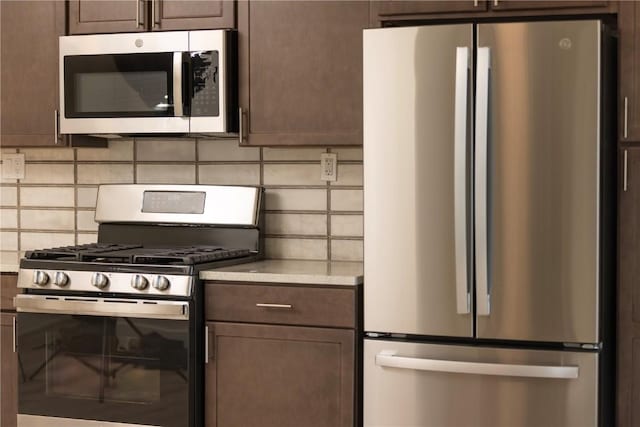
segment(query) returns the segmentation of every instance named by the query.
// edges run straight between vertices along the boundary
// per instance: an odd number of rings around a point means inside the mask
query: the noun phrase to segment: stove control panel
[[[61,290],[96,293],[101,292],[141,295],[157,295],[187,297],[191,295],[195,280],[194,276],[151,273],[143,273],[96,271],[90,271],[34,269],[22,269],[18,272],[18,288]]]

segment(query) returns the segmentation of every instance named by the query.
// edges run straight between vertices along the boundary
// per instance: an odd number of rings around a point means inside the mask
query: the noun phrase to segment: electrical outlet
[[[321,166],[321,172],[320,179],[324,181],[336,181],[337,177],[337,153],[322,153],[320,162]]]
[[[25,154],[2,154],[2,178],[7,179],[24,179],[25,169]]]

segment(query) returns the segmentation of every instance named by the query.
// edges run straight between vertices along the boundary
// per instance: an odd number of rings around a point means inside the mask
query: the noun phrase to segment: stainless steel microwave
[[[181,134],[224,134],[238,132],[236,33],[232,30],[207,30],[201,31],[64,36],[59,41],[60,115],[60,132],[64,134],[113,134],[126,135]]]

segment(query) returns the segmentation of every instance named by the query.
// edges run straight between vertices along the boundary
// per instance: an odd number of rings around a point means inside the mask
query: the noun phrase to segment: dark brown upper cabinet
[[[619,42],[620,54],[620,69],[619,77],[620,95],[618,107],[619,115],[619,139],[623,142],[640,142],[640,2],[634,1],[620,1],[618,20],[620,36]]]
[[[640,147],[624,147],[620,151],[620,176],[618,211],[618,269],[617,366],[617,427],[634,427],[640,425],[640,407],[637,403],[640,398],[640,331],[640,264],[637,257],[640,252]]]
[[[466,1],[433,1],[425,0],[419,1],[379,0],[372,0],[370,24],[374,27],[382,26],[394,21],[413,20],[433,20],[487,17],[565,15],[597,13],[614,13],[617,9],[617,2],[608,0],[570,0],[566,1],[546,0],[488,0]]]
[[[62,142],[57,130],[58,90],[58,37],[64,35],[65,25],[64,1],[19,1],[1,0],[0,5],[0,34],[1,46],[0,71],[1,77],[0,114],[0,143],[3,147],[12,146],[51,146]]]
[[[120,0],[106,1],[84,0],[69,0],[69,34],[80,34],[154,31],[234,28],[235,24],[235,0]]]
[[[237,4],[238,21],[239,95],[242,118],[241,144],[254,145],[362,145],[362,30],[368,26],[369,3],[361,1],[294,1],[242,1]]]

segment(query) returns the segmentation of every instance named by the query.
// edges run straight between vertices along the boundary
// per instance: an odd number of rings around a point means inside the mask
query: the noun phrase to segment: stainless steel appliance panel
[[[471,119],[470,106],[473,27],[469,24],[364,30],[364,228],[365,244],[364,269],[367,282],[365,289],[365,330],[428,335],[473,336],[470,290],[472,273],[470,259],[471,235],[469,158]]]
[[[597,375],[598,357],[597,353],[554,351],[501,349],[474,346],[418,344],[406,342],[371,340],[364,340],[364,427],[588,427],[597,425]]]
[[[476,110],[475,187],[477,298],[477,337],[541,341],[596,343],[601,340],[598,336],[599,160],[600,21],[573,21],[563,22],[508,23],[478,25],[478,72]]]

